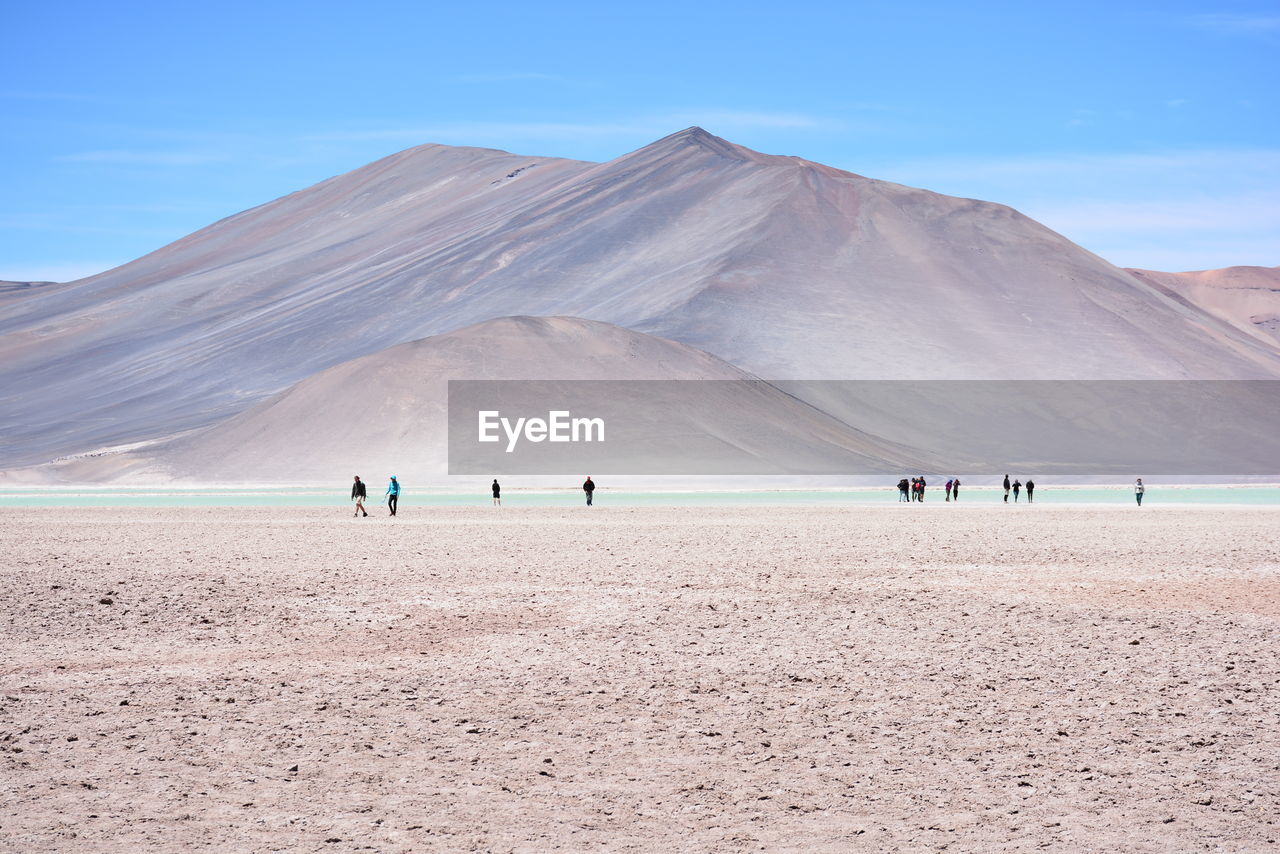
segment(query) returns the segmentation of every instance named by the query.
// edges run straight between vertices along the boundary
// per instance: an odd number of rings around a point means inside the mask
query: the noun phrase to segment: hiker
[[[500,492],[501,488],[497,479],[495,478],[492,484],[492,500],[494,506],[501,506]]]
[[[364,502],[367,496],[366,486],[359,476],[354,476],[354,481],[351,492],[351,497],[355,504],[355,511],[352,515],[358,517],[362,514],[366,518],[368,514],[364,507]]]
[[[1136,501],[1138,506],[1142,505],[1143,498],[1145,491],[1145,487],[1141,478],[1137,478],[1136,482],[1134,486]]]
[[[398,498],[401,491],[401,487],[396,477],[391,475],[390,481],[385,494],[386,500],[392,517],[397,515]]]
[[[953,500],[958,501],[958,495],[961,484],[960,478],[956,477],[953,479],[952,490],[952,494]]]
[[[595,485],[590,476],[588,476],[582,487],[585,494],[587,506],[592,506],[593,500],[593,494],[595,489]]]
[[[950,503],[953,486],[953,480],[948,480],[945,485],[945,495],[946,493],[945,501]]]
[[[1003,481],[1004,497],[1004,502],[1008,503],[1009,494],[1011,487],[1010,480],[1008,474],[1006,474]]]
[[[910,502],[909,491],[909,484],[907,478],[903,478],[898,482],[899,498],[899,502]]]
[[[918,481],[918,501],[923,502],[925,499],[926,480],[922,475]]]
[[[1032,503],[1035,485],[1033,480],[1029,478],[1025,485],[1026,493],[1028,499],[1028,503]]]
[[[1018,503],[1019,493],[1022,485],[1019,480],[1015,479],[1012,485],[1013,496],[1014,498],[1014,503]]]

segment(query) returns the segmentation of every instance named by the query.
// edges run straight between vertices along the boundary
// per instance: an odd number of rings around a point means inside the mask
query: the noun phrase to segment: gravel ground
[[[787,851],[1280,851],[1280,668],[1275,649],[1280,608],[1280,510],[1267,508],[995,507],[932,505],[846,508],[420,508],[355,520],[340,509],[26,510],[7,512],[0,548],[0,849],[7,851]]]

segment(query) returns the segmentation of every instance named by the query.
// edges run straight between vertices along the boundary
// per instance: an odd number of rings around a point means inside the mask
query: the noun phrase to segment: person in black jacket
[[[1033,503],[1033,495],[1035,487],[1034,481],[1029,478],[1025,485],[1026,495],[1029,503]]]
[[[501,501],[500,496],[501,488],[497,479],[495,478],[492,484],[492,497],[494,506],[501,506]]]
[[[1006,474],[1003,481],[1004,497],[1004,502],[1008,503],[1009,494],[1011,487],[1011,483],[1008,474]]]
[[[593,500],[593,493],[595,489],[595,485],[590,476],[588,476],[583,485],[583,489],[585,494],[587,506],[592,506]]]
[[[362,513],[365,518],[368,514],[364,507],[364,502],[367,496],[366,486],[359,476],[354,476],[354,481],[351,492],[351,497],[355,504],[355,512],[353,516],[360,516]]]
[[[1017,503],[1019,498],[1020,490],[1022,485],[1020,480],[1015,479],[1013,482],[1012,487],[1014,502]]]
[[[909,496],[909,483],[907,478],[903,478],[898,482],[899,496],[899,502],[908,502],[911,500]]]

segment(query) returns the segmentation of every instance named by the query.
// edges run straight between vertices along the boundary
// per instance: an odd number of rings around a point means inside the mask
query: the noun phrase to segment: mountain
[[[1263,378],[1280,376],[1280,348],[1216,317],[1158,283],[1120,270],[1008,207],[903,187],[794,158],[759,154],[692,127],[602,165],[432,144],[410,149],[210,226],[130,264],[81,281],[0,301],[0,467],[14,467],[118,444],[157,440],[219,424],[320,371],[403,344],[502,317],[564,315],[604,322],[693,346],[764,379]],[[856,425],[858,402],[827,394],[819,403],[831,415]]]
[[[0,306],[0,465],[39,461],[100,446],[163,437],[223,419],[323,368],[437,331],[422,284],[436,254],[469,235],[476,240],[508,216],[513,190],[530,185],[532,196],[586,164],[521,157],[491,150],[422,146],[228,218],[124,266],[45,294]]]
[[[1244,332],[1270,345],[1280,345],[1280,267],[1237,266],[1222,269],[1174,273],[1135,269],[1128,270],[1136,277],[1152,284]]]
[[[329,368],[211,428],[124,452],[64,460],[51,470],[67,480],[97,480],[128,475],[146,480],[291,483],[333,481],[336,472],[400,473],[402,481],[420,483],[446,470],[448,380],[714,380],[735,382],[655,383],[655,402],[640,407],[633,396],[619,397],[611,410],[608,394],[592,399],[591,415],[602,416],[613,432],[631,427],[642,442],[620,444],[636,451],[620,457],[618,436],[594,458],[584,446],[563,449],[586,470],[600,473],[663,470],[666,460],[697,460],[701,465],[737,473],[746,466],[783,473],[828,471],[834,460],[865,467],[881,460],[920,463],[928,457],[863,434],[716,358],[695,348],[603,323],[564,317],[510,317],[400,345]],[[541,384],[523,397],[515,384],[505,399],[547,409]],[[498,452],[493,475],[512,471]]]

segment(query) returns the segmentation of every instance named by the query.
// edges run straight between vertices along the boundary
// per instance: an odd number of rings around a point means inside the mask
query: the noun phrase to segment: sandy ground
[[[1280,670],[1275,647],[1280,610],[1280,509],[892,506],[866,508],[422,509],[407,505],[401,518],[352,519],[339,509],[10,511],[0,535],[0,849],[7,851],[545,851],[549,850],[1280,851]]]

